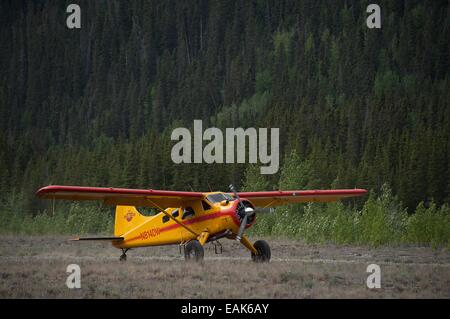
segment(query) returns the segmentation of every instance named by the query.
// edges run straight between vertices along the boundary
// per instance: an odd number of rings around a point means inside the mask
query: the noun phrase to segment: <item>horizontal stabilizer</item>
[[[121,241],[125,239],[122,237],[89,237],[79,238],[80,237],[76,238],[70,239],[70,241],[74,241],[91,240],[106,240]]]

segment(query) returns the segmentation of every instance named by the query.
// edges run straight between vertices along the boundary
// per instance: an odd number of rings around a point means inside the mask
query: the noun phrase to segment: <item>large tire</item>
[[[263,240],[259,240],[254,243],[254,248],[258,251],[258,255],[253,253],[251,255],[253,261],[259,263],[264,263],[269,262],[271,257],[271,253],[270,248],[267,242]]]
[[[200,244],[198,240],[191,240],[186,244],[184,252],[185,252],[185,260],[187,261],[191,261],[200,262],[203,260],[204,256],[204,250],[202,245]]]

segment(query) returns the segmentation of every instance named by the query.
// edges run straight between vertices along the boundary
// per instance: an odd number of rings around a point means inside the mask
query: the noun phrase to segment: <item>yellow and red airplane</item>
[[[252,226],[256,220],[256,213],[275,206],[293,203],[318,202],[332,202],[344,198],[364,195],[368,192],[363,189],[315,190],[246,192],[237,192],[231,184],[230,193],[220,192],[195,192],[114,188],[85,187],[73,186],[46,186],[37,191],[37,197],[49,199],[82,200],[90,200],[101,201],[106,204],[116,206],[115,217],[114,237],[78,238],[73,240],[110,240],[114,246],[122,250],[121,260],[126,260],[126,253],[130,248],[176,244],[184,247],[185,260],[202,261],[204,256],[203,246],[208,242],[215,244],[216,252],[221,251],[221,246],[218,240],[224,238],[236,240],[243,244],[251,253],[252,260],[256,262],[269,262],[271,255],[270,247],[265,240],[259,240],[252,244],[243,231]],[[148,207],[155,208],[161,212],[152,216],[143,216],[136,207]]]

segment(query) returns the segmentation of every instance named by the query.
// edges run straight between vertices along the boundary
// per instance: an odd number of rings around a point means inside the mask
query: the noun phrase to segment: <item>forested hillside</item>
[[[449,203],[450,91],[450,9],[448,1],[378,1],[382,14],[382,29],[369,29],[366,24],[368,1],[283,1],[277,0],[231,1],[76,1],[81,7],[81,29],[68,29],[66,7],[75,1],[0,1],[0,202],[30,214],[45,208],[48,203],[34,199],[34,193],[41,185],[58,184],[191,190],[225,189],[232,182],[239,188],[301,188],[358,187],[377,191],[387,182],[404,205],[413,210],[420,201]],[[169,155],[174,142],[169,137],[174,127],[192,127],[194,119],[203,119],[203,127],[279,127],[281,167],[277,175],[261,176],[256,173],[253,166],[242,164],[174,164]]]

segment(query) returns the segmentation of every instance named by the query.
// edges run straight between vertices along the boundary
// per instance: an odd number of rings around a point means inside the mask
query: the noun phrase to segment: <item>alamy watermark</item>
[[[77,4],[69,4],[66,9],[66,13],[70,13],[66,20],[66,24],[67,28],[72,29],[81,29],[81,7]],[[369,4],[366,9],[366,13],[370,13],[366,20],[367,27],[371,29],[376,28],[381,28],[381,7],[377,4]]]
[[[194,120],[193,135],[193,140],[192,142],[191,132],[186,128],[177,128],[172,131],[171,140],[179,141],[173,147],[171,151],[171,158],[173,162],[177,164],[184,163],[245,163],[248,156],[248,163],[257,163],[258,161],[266,166],[259,167],[261,174],[273,174],[277,172],[279,168],[279,128],[270,128],[270,143],[268,143],[269,137],[267,128],[248,128],[244,130],[243,128],[225,128],[225,139],[223,132],[218,128],[214,127],[208,128],[203,132],[203,124],[201,120]],[[211,141],[206,145],[203,149],[203,141]],[[267,151],[270,146],[270,153]]]
[[[77,289],[81,288],[81,270],[79,265],[75,264],[71,264],[67,266],[66,271],[66,272],[71,274],[66,278],[66,286],[70,289],[72,289],[77,288]]]
[[[72,29],[77,28],[75,29],[80,29],[81,27],[81,9],[79,5],[77,4],[69,4],[66,9],[66,13],[70,13],[66,20],[66,24],[67,28]]]
[[[376,28],[381,28],[381,9],[379,5],[377,4],[369,4],[366,9],[366,13],[372,13],[367,17],[366,22],[367,27],[371,29]]]
[[[371,273],[367,278],[366,283],[367,287],[370,289],[377,288],[381,288],[381,269],[379,265],[375,264],[371,264],[367,266],[366,272]]]

